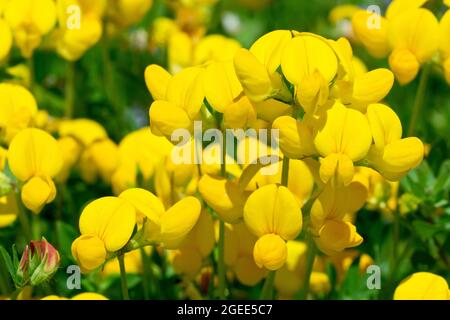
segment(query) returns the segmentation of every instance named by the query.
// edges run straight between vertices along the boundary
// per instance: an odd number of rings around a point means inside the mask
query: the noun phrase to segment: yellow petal
[[[252,256],[240,256],[234,266],[234,270],[237,278],[239,282],[247,286],[254,286],[262,280],[266,274],[266,270],[260,268],[256,265],[255,261]]]
[[[244,220],[249,230],[259,237],[272,233],[280,235],[283,239],[288,240],[293,239],[300,233],[302,226],[302,215],[300,207],[293,194],[285,187],[273,184],[262,187],[253,192],[249,197],[244,207]]]
[[[345,155],[339,154],[331,154],[326,157],[320,159],[320,164],[321,164],[319,173],[322,181],[326,183],[335,176],[339,184],[348,185],[352,181],[354,173],[354,168],[353,163],[349,157]]]
[[[366,48],[371,55],[377,58],[385,57],[389,53],[388,30],[388,23],[385,18],[365,10],[359,10],[352,18],[352,26],[355,36]]]
[[[198,189],[203,198],[210,207],[214,209],[222,220],[228,223],[237,223],[242,218],[243,212],[243,208],[246,199],[244,194],[239,189],[238,184],[226,179],[217,179],[205,174],[199,181]]]
[[[183,70],[177,74],[169,81],[166,94],[166,100],[172,103],[177,107],[185,110],[190,119],[194,119],[197,115],[203,103],[204,98],[204,94],[202,77],[203,69],[195,67],[191,67]]]
[[[2,43],[0,45],[0,61],[1,61],[9,54],[12,44],[13,39],[12,37],[12,33],[9,26],[8,25],[4,20],[0,18],[0,38],[2,39]]]
[[[305,75],[301,80],[296,88],[296,97],[299,103],[307,113],[314,113],[317,107],[323,106],[327,102],[329,95],[329,90],[328,83],[319,71],[315,70],[312,74]]]
[[[386,179],[394,181],[398,180],[406,174],[410,170],[418,166],[422,161],[424,154],[424,146],[420,139],[413,137],[409,137],[393,142],[386,146],[382,152],[377,151],[372,148],[368,156],[369,161]]]
[[[115,197],[103,197],[92,202],[86,206],[80,216],[79,225],[81,234],[95,236],[102,240],[107,251],[114,252],[119,250],[126,245],[132,235],[136,220],[136,213],[134,208],[128,201]]]
[[[408,49],[417,59],[419,63],[423,63],[431,59],[437,50],[439,43],[439,24],[435,16],[429,10],[421,8],[416,9],[412,9],[392,19],[389,23],[389,41],[392,47],[398,49]]]
[[[61,169],[63,164],[62,154],[57,142],[51,135],[39,129],[29,128],[23,130],[15,136],[9,147],[8,156],[9,165],[14,175],[20,180],[25,181],[34,176],[46,176],[53,177],[57,175]]]
[[[371,129],[375,146],[376,148],[381,150],[387,145],[393,142],[401,139],[402,133],[402,128],[400,120],[396,114],[392,109],[385,105],[381,104],[370,104],[367,109],[367,116]]]
[[[442,17],[440,21],[439,28],[440,26],[440,43],[439,47],[444,57],[445,58],[446,58],[450,57],[450,41],[448,41],[448,39],[450,35],[450,10],[447,10],[445,14]]]
[[[319,236],[316,240],[317,245],[321,251],[328,255],[334,254],[348,248],[357,246],[362,243],[363,239],[356,231],[356,227],[350,223],[337,220],[327,220],[324,225],[320,231]]]
[[[22,187],[21,198],[26,208],[37,214],[41,211],[45,204],[52,202],[56,196],[56,188],[54,182],[50,178],[46,177],[43,178],[39,177],[33,177]]]
[[[415,55],[413,55],[411,51],[407,49],[395,49],[389,57],[389,64],[397,79],[402,86],[409,83],[415,79],[418,73],[420,68],[420,64]]]
[[[71,300],[94,300],[98,301],[103,300],[108,300],[106,297],[98,293],[90,292],[84,292],[86,293],[81,293],[76,295],[71,298]]]
[[[59,134],[61,137],[70,136],[74,138],[84,146],[88,146],[97,140],[101,140],[107,138],[107,134],[104,128],[98,123],[90,119],[76,119],[62,122],[59,128]]]
[[[283,116],[276,119],[272,124],[272,128],[279,130],[279,142],[280,148],[285,155],[293,159],[300,159],[306,156],[314,155],[315,151],[313,145],[313,139],[311,130],[303,121],[297,120],[289,116]]]
[[[367,153],[372,142],[372,137],[368,121],[361,112],[352,109],[346,108],[337,101],[335,105],[326,112],[326,119],[324,125],[320,124],[316,129],[317,133],[314,140],[314,144],[318,152],[325,157],[333,153],[341,153],[346,155],[353,161],[357,161],[363,158]]]
[[[223,121],[225,128],[237,129],[242,128],[246,128],[256,123],[257,119],[257,112],[254,106],[246,96],[244,96],[237,101],[231,104],[224,110]]]
[[[166,95],[168,84],[172,77],[165,69],[157,65],[153,64],[145,68],[145,81],[148,89],[152,96],[154,100],[166,100]]]
[[[97,268],[101,265],[106,261],[106,254],[107,254],[104,243],[102,240],[95,236],[91,235],[80,235],[72,244],[71,249],[73,257],[76,259],[81,268],[82,272],[88,272],[93,270]]]
[[[178,129],[185,129],[190,130],[192,126],[192,122],[185,110],[181,108],[176,106],[172,103],[158,100],[153,102],[150,108],[149,114],[150,118],[150,124],[152,129],[152,133],[158,135],[163,135],[170,139],[173,132]]]
[[[239,49],[234,56],[234,65],[236,74],[243,88],[245,94],[253,101],[262,101],[271,96],[272,92],[272,80],[266,68],[251,52],[245,49]]]
[[[422,7],[425,3],[429,1],[430,0],[395,0],[397,1],[392,1],[388,7],[386,13],[386,17],[389,21],[400,15],[406,12],[411,9],[416,9]]]
[[[201,211],[201,203],[197,198],[190,196],[178,202],[169,209],[161,218],[161,240],[167,247],[172,248],[177,246],[189,232],[190,232],[197,222]]]
[[[266,234],[259,238],[255,244],[254,250],[253,254],[256,265],[260,268],[265,268],[272,271],[280,269],[285,263],[287,258],[287,249],[285,241],[279,236],[275,234]]]
[[[250,51],[266,68],[269,74],[273,73],[277,70],[280,65],[281,61],[281,56],[284,49],[291,39],[293,34],[288,30],[277,30],[268,33],[261,37],[251,46]]]
[[[447,282],[443,277],[427,272],[417,272],[404,279],[397,287],[394,293],[394,300],[449,300],[450,298],[449,288]]]
[[[254,102],[254,106],[255,106],[258,118],[269,122],[273,122],[277,118],[281,116],[288,115],[292,115],[292,108],[289,104],[273,99],[268,99],[263,101],[258,102]]]
[[[150,223],[155,225],[159,227],[161,217],[164,213],[165,209],[162,203],[159,198],[152,193],[144,189],[138,188],[132,188],[126,190],[119,195],[119,198],[127,200],[131,204],[135,207],[136,211],[136,221],[141,224],[146,217],[147,219],[146,224]]]
[[[231,60],[224,62],[214,62],[208,65],[202,78],[204,82],[203,86],[204,88],[205,96],[209,104],[217,111],[223,113],[228,106],[232,104],[243,91],[242,87],[236,75],[232,61]]]
[[[32,94],[25,88],[21,86],[7,83],[0,83],[0,101],[3,101],[0,105],[0,127],[2,131],[0,138],[5,140],[8,144],[18,132],[28,127],[38,110],[36,101]]]
[[[354,82],[353,89],[353,99],[357,102],[370,103],[374,103],[382,100],[390,91],[393,85],[394,81],[394,76],[392,72],[388,69],[380,68],[381,69],[376,69],[362,75],[356,77]]]
[[[338,63],[336,55],[331,46],[322,38],[310,35],[301,35],[294,38],[289,42],[284,51],[281,60],[281,64],[283,72],[287,80],[293,84],[299,84],[303,77],[311,74],[317,70],[324,77],[327,82],[330,82],[336,75],[338,67]]]

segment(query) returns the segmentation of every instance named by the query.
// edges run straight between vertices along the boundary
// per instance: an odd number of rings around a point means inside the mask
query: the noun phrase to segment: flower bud
[[[26,285],[37,286],[50,279],[58,269],[60,262],[60,256],[57,250],[48,242],[44,238],[39,241],[31,241],[29,246],[27,245],[23,254],[16,274],[19,281],[15,284],[21,287]]]

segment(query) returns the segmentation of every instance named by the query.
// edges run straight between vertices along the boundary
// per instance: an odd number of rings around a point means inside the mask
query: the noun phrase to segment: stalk
[[[426,92],[427,85],[431,69],[431,64],[425,64],[421,72],[419,86],[416,95],[414,103],[413,110],[409,124],[408,132],[408,136],[413,136],[415,131],[416,126],[424,100]]]
[[[124,260],[124,254],[122,253],[117,256],[119,263],[120,271],[121,283],[122,295],[124,300],[130,300],[128,290],[128,286],[127,282],[125,265]]]

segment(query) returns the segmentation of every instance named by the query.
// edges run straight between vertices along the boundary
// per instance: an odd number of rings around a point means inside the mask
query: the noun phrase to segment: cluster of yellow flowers
[[[423,7],[429,0],[397,0],[391,2],[383,16],[378,13],[364,10],[355,6],[349,5],[336,8],[331,16],[332,20],[336,22],[344,18],[351,18],[352,36],[356,41],[364,46],[373,57],[380,58],[388,56],[389,66],[394,73],[399,83],[403,85],[407,84],[415,79],[421,67],[427,63],[434,63],[440,65],[446,80],[450,85],[450,46],[448,40],[450,36],[450,10],[446,11],[439,20],[434,13]]]
[[[2,41],[0,45],[0,62],[7,57],[13,44],[17,46],[24,57],[30,58],[35,50],[41,45],[47,48],[54,48],[60,56],[69,61],[78,60],[85,52],[99,41],[103,33],[109,30],[112,34],[117,29],[127,27],[141,20],[152,5],[153,0],[99,0],[95,1],[77,0],[1,0],[0,4],[0,34]],[[106,16],[108,24],[104,25],[103,20]]]
[[[358,255],[361,273],[373,262],[371,257],[354,249],[364,241],[355,226],[356,213],[366,204],[370,207],[380,206],[380,193],[387,183],[394,194],[401,178],[420,164],[424,156],[424,145],[418,137],[404,137],[401,121],[394,110],[383,101],[393,86],[394,76],[404,85],[415,78],[422,64],[432,60],[439,51],[439,60],[450,83],[450,15],[448,10],[439,23],[432,13],[420,7],[427,1],[394,1],[378,29],[368,29],[368,12],[357,10],[352,19],[355,36],[375,57],[390,54],[389,63],[392,71],[382,68],[369,71],[354,54],[347,38],[328,39],[316,34],[291,30],[276,30],[263,35],[248,49],[222,35],[207,35],[204,26],[215,0],[170,1],[176,18],[157,18],[151,31],[150,46],[152,50],[167,50],[168,70],[154,63],[145,69],[145,82],[153,100],[149,110],[150,125],[128,134],[116,145],[102,125],[90,119],[56,119],[39,110],[33,94],[21,85],[0,83],[0,157],[1,171],[11,171],[17,181],[10,182],[14,189],[0,199],[0,228],[12,224],[21,211],[15,195],[19,195],[24,206],[36,215],[56,198],[57,187],[66,183],[72,171],[77,171],[88,185],[100,180],[111,187],[113,195],[99,198],[85,206],[79,218],[80,235],[73,242],[70,250],[84,274],[102,269],[104,273],[118,272],[113,258],[118,258],[118,268],[141,272],[143,266],[138,250],[151,246],[156,250],[165,250],[175,272],[190,281],[211,273],[211,255],[217,246],[217,278],[209,279],[215,285],[218,280],[218,297],[226,297],[226,281],[234,279],[247,286],[254,286],[265,278],[268,288],[276,287],[280,298],[291,298],[301,290],[302,295],[327,293],[331,288],[325,266],[329,261],[336,267],[338,283]],[[76,61],[108,31],[113,33],[140,20],[152,4],[151,0],[117,0],[107,7],[107,1],[63,0],[2,0],[0,6],[0,48],[0,61],[7,57],[13,42],[27,59],[45,41],[68,61]],[[449,290],[436,275],[417,274],[396,289],[395,299],[409,297],[410,288],[434,283],[440,296],[448,298]],[[196,121],[201,121],[204,129],[217,129],[223,133],[222,139],[209,144],[197,141],[194,137]],[[82,9],[81,28],[69,26],[71,5]],[[192,133],[192,138],[185,145],[174,145],[173,137],[180,128]],[[178,163],[172,156],[186,150],[194,150],[186,163]],[[252,130],[260,133],[255,136],[238,137],[237,131]],[[239,141],[235,152],[226,148],[228,139]],[[92,292],[72,299],[106,298]],[[396,207],[394,196],[382,209]],[[275,169],[272,175],[262,172],[270,166]],[[196,163],[197,152],[201,153],[204,162]],[[249,152],[253,148],[259,151],[258,157]],[[61,299],[57,295],[44,299]],[[316,256],[316,246],[322,254]]]

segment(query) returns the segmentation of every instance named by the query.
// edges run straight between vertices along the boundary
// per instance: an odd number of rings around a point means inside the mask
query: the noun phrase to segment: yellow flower
[[[218,34],[211,34],[213,35],[208,35],[201,39],[195,47],[194,55],[193,60],[193,65],[198,65],[209,62],[218,61],[228,61],[232,60],[237,50],[241,47],[238,41],[234,39],[228,38],[222,35]]]
[[[394,300],[450,300],[450,293],[448,285],[446,281],[443,277],[427,272],[418,272],[409,276],[398,285],[394,293]]]
[[[2,40],[2,42],[0,46],[0,62],[5,59],[8,55],[12,46],[12,42],[13,40],[11,30],[7,22],[0,18],[0,37]]]
[[[297,201],[287,187],[271,184],[260,188],[252,193],[249,197],[244,207],[244,221],[249,230],[259,238],[256,243],[254,249],[254,256],[256,264],[260,267],[264,267],[270,270],[274,270],[278,269],[285,263],[287,252],[285,241],[294,239],[299,233],[302,227],[302,216],[300,207]]]
[[[193,121],[197,119],[201,107],[203,103],[204,96],[201,78],[203,70],[201,68],[193,67],[185,69],[171,78],[167,85],[167,89],[159,88],[160,92],[166,92],[165,100],[157,100],[152,103],[149,113],[152,132],[157,135],[163,135],[170,139],[173,131],[182,128],[192,130]],[[148,87],[165,86],[164,82],[160,84],[152,84],[147,82]]]
[[[437,51],[439,43],[439,25],[437,19],[431,12],[426,9],[420,8],[414,8],[392,18],[389,22],[389,29],[388,34],[390,45],[394,49],[389,59],[391,68],[399,80],[401,84],[406,84],[414,79],[418,69],[418,65],[422,64],[430,60]],[[415,27],[420,25],[420,28]]]
[[[45,205],[51,203],[55,199],[56,195],[56,188],[54,183],[52,179],[46,176],[42,177],[34,176],[23,185],[21,195],[22,201],[26,207],[35,213],[39,213]]]
[[[237,100],[238,96],[242,93],[243,89],[236,75],[233,64],[230,60],[225,62],[213,62],[208,65],[205,71],[202,79],[204,82],[204,88],[205,96],[211,106],[217,111],[221,113],[224,113],[228,106]]]
[[[93,6],[85,0],[58,0],[57,5],[59,25],[59,30],[55,31],[56,47],[58,54],[68,61],[74,61],[79,59],[87,50],[98,42],[102,34],[103,30],[101,18],[106,2],[104,1],[97,1],[97,6]],[[69,9],[72,6],[78,6],[80,9],[80,17],[79,25],[68,26],[71,22],[72,17],[70,16],[71,12]]]
[[[249,50],[243,49],[239,49],[234,56],[234,63],[236,74],[242,85],[245,94],[253,101],[258,102],[266,100],[269,98],[278,97],[289,101],[290,95],[277,70],[281,63],[281,59],[282,51],[291,39],[291,32],[287,30],[278,30],[269,33],[258,39]]]
[[[131,237],[136,221],[136,215],[134,207],[128,201],[114,197],[105,197],[96,200],[87,205],[81,214],[79,224],[81,235],[72,244],[72,254],[78,262],[83,272],[88,272],[94,270],[106,261],[107,254],[117,252],[125,246]]]
[[[326,220],[323,226],[319,231],[319,236],[316,240],[316,243],[319,249],[328,255],[334,254],[348,248],[357,246],[362,243],[363,239],[357,232],[355,226],[348,222],[337,220]]]
[[[4,17],[11,27],[13,31],[15,42],[20,49],[23,56],[27,58],[31,57],[35,49],[40,45],[42,37],[48,33],[53,27],[56,21],[56,6],[53,0],[18,0],[16,1],[8,1],[4,10]]]
[[[308,126],[307,121],[297,120],[290,116],[280,116],[272,123],[272,129],[279,129],[279,144],[283,154],[292,159],[301,159],[305,157],[314,155],[316,152],[313,143],[312,129]]]
[[[142,272],[142,256],[140,250],[134,250],[124,254],[124,261],[126,268],[127,273],[132,273],[138,274]],[[102,274],[107,275],[116,274],[120,274],[120,268],[118,259],[112,259],[105,263],[104,267],[102,269]],[[146,247],[145,249],[151,249],[151,247]],[[151,251],[147,250],[145,251]]]
[[[325,104],[328,98],[328,86],[337,74],[338,68],[338,58],[332,47],[325,38],[313,34],[305,33],[300,33],[289,41],[284,50],[281,59],[281,65],[283,73],[287,80],[295,86],[296,96],[298,102],[304,108],[306,112],[312,112],[316,106],[321,106]]]
[[[81,156],[79,165],[82,178],[89,183],[94,183],[99,175],[106,183],[110,183],[113,174],[116,170],[119,164],[119,150],[117,145],[110,139],[104,139],[93,143],[87,148],[83,152]]]
[[[32,94],[24,87],[17,85],[5,83],[0,83],[0,100],[3,101],[0,105],[0,126],[1,134],[0,138],[6,142],[9,143],[19,131],[29,126],[33,118],[36,114],[38,110],[36,101]]]
[[[17,134],[11,143],[8,152],[8,160],[11,171],[21,181],[26,182],[22,189],[22,199],[26,207],[36,213],[40,212],[44,205],[53,201],[56,194],[56,190],[52,178],[56,177],[62,168],[63,162],[62,154],[56,140],[46,132],[39,129],[29,128],[23,130]]]
[[[234,225],[226,224],[225,227],[224,258],[225,264],[233,270],[238,281],[243,284],[249,286],[254,286],[266,276],[267,270],[258,267],[255,262],[253,256],[253,250],[257,237],[250,232],[244,223],[232,224]]]
[[[388,22],[386,18],[374,14],[365,10],[360,10],[354,14],[352,18],[352,26],[355,37],[365,46],[371,55],[377,58],[385,57],[389,53],[388,30]]]
[[[211,216],[206,209],[203,209],[196,224],[183,241],[178,249],[169,251],[171,263],[175,271],[179,274],[184,274],[190,277],[194,277],[200,270],[204,259],[210,254],[214,247],[215,243],[214,224]]]
[[[75,295],[70,300],[109,300],[106,297],[98,293],[90,292],[86,292]],[[50,295],[40,299],[43,300],[68,300],[70,299],[67,298],[54,295]]]
[[[71,298],[71,300],[107,300],[109,299],[99,293],[91,292],[84,292],[86,293],[81,293],[76,295]]]
[[[142,174],[143,183],[148,182],[153,176],[157,167],[163,162],[173,149],[173,146],[166,138],[157,136],[152,133],[149,127],[145,127],[129,134],[123,138],[119,145],[119,164],[112,177],[112,182],[114,193],[118,194],[128,188],[136,186],[138,173]]]
[[[402,128],[400,120],[392,109],[382,104],[373,104],[368,106],[367,114],[367,118],[370,124],[374,142],[367,157],[369,163],[387,179],[392,181],[399,180],[410,170],[419,165],[423,158],[424,152],[424,146],[420,139],[412,137],[402,139]]]
[[[146,218],[144,226],[144,237],[147,242],[157,243],[161,243],[167,248],[176,250],[195,225],[199,218],[201,210],[201,203],[197,198],[190,196],[186,197],[182,200],[177,202],[166,211],[163,204],[163,202],[151,193],[142,189],[136,188],[124,191],[119,198],[123,198],[135,208],[136,208],[137,220],[139,222]]]
[[[153,64],[148,66],[145,70],[145,81],[148,89],[152,96],[154,100],[165,100],[166,98],[167,88],[169,83],[172,78],[169,72],[168,72],[163,68],[157,65]]]
[[[248,195],[240,191],[238,185],[235,181],[231,181],[224,178],[214,178],[206,174],[200,179],[198,187],[199,191],[206,203],[219,215],[220,219],[228,223],[238,223],[242,218],[244,205]]]
[[[109,13],[112,21],[120,27],[127,27],[136,23],[140,21],[146,14],[153,4],[153,0],[117,0],[112,3]]]
[[[368,122],[364,115],[358,111],[344,107],[341,103],[337,102],[332,107],[326,111],[326,116],[322,116],[316,124],[314,128],[316,131],[314,142],[316,149],[321,156],[320,175],[323,182],[328,182],[331,178],[336,177],[338,182],[346,185],[352,181],[354,170],[353,163],[364,158],[368,152],[372,142],[372,136]]]
[[[290,298],[302,288],[306,264],[306,259],[307,247],[305,243],[300,241],[291,240],[287,242],[288,254],[286,264],[281,269],[277,270],[275,280],[275,288],[279,291],[280,295],[286,298]],[[310,280],[310,288],[313,293],[324,293],[330,291],[330,282],[324,268],[321,268],[320,257],[316,257],[316,258]]]
[[[81,151],[81,147],[79,143],[75,139],[70,136],[66,136],[58,139],[58,143],[63,157],[63,168],[55,179],[62,182],[66,182],[70,174],[71,169],[75,166],[79,159]]]
[[[59,130],[59,134],[61,137],[70,136],[76,139],[83,147],[87,147],[93,143],[97,141],[105,139],[108,137],[105,129],[98,123],[93,120],[89,119],[76,119],[74,120],[69,120],[63,121],[60,125]]]

